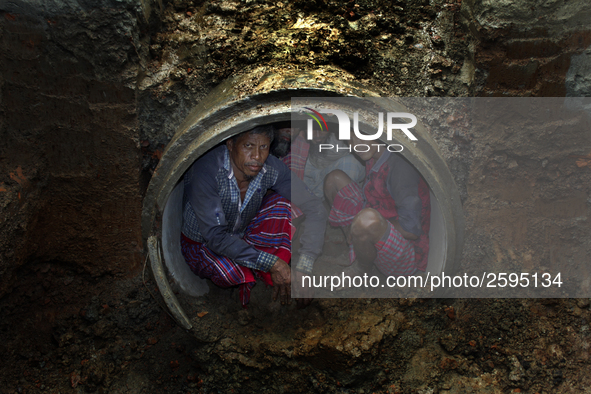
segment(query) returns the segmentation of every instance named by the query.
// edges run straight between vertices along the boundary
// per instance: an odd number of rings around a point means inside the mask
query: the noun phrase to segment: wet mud
[[[244,310],[239,301],[238,289],[221,289],[210,283],[209,294],[196,298],[177,293],[194,326],[189,332],[180,328],[168,314],[148,271],[128,280],[86,277],[71,266],[38,263],[26,266],[18,273],[22,283],[0,302],[3,363],[0,372],[2,393],[284,393],[583,393],[591,387],[589,374],[591,333],[589,326],[591,316],[590,299],[317,299],[307,308],[298,310],[294,304],[284,306],[272,301],[272,290],[260,282],[253,288],[250,306]],[[329,249],[319,262],[322,266],[343,255],[337,229],[327,233]]]

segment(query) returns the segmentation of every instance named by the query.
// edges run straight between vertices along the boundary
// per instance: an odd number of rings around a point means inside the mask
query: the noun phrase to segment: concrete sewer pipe
[[[352,76],[340,70],[329,69],[304,72],[290,71],[269,73],[262,69],[224,81],[198,104],[180,126],[167,146],[150,182],[143,204],[142,221],[142,234],[146,243],[152,270],[160,292],[170,312],[180,325],[186,329],[192,329],[191,321],[179,303],[171,287],[171,282],[188,296],[198,297],[208,293],[208,283],[191,272],[181,253],[180,240],[183,187],[181,180],[183,175],[193,162],[213,147],[230,137],[260,125],[291,120],[291,99],[295,97],[309,98],[310,105],[319,104],[326,108],[340,109],[348,113],[357,112],[362,108],[379,106],[386,112],[408,112],[402,104],[394,99],[380,99],[376,92],[355,82]],[[427,270],[433,274],[454,271],[462,254],[464,227],[463,212],[458,190],[448,167],[434,141],[420,122],[412,130],[418,140],[410,144],[408,139],[391,142],[396,143],[404,142],[403,156],[417,168],[429,185],[431,193],[431,215],[430,248]],[[376,130],[376,126],[360,114],[359,129]],[[401,133],[394,138],[404,138]]]

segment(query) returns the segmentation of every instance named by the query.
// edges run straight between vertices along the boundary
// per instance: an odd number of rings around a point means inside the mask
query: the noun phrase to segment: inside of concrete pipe
[[[162,159],[172,161],[174,165],[168,165],[166,175],[159,171],[158,175],[164,179],[161,183],[157,200],[163,202],[158,206],[163,207],[161,214],[161,237],[153,234],[157,241],[151,245],[150,257],[153,271],[160,291],[177,320],[186,328],[190,328],[191,324],[175,297],[170,286],[170,282],[187,296],[198,297],[208,293],[210,283],[192,273],[185,261],[181,251],[180,243],[183,201],[183,187],[182,176],[189,166],[205,153],[231,136],[249,130],[257,125],[282,123],[291,121],[292,114],[289,101],[279,101],[263,110],[253,102],[251,106],[240,104],[241,116],[220,118],[216,124],[210,124],[206,130],[202,126],[208,122],[198,121],[178,132],[191,135],[192,142],[186,144],[179,157],[169,157],[165,154]],[[404,152],[404,158],[416,168],[426,180],[430,188],[431,214],[431,224],[429,234],[429,251],[427,271],[433,274],[452,271],[461,253],[461,247],[463,240],[463,220],[458,193],[448,168],[431,138],[425,138],[423,144],[410,145]],[[360,120],[360,130],[375,130],[375,126]],[[175,136],[176,142],[183,138]]]

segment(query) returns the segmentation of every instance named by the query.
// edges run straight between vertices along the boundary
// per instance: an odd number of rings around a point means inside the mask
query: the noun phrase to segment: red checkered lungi
[[[226,288],[239,285],[242,305],[246,307],[250,298],[250,290],[255,284],[256,277],[268,285],[273,285],[270,274],[262,271],[249,269],[234,262],[229,258],[218,254],[212,251],[203,243],[194,241],[181,234],[181,249],[187,263],[194,273],[204,279],[209,279],[218,286]],[[291,258],[291,209],[289,200],[273,192],[263,199],[260,210],[247,227],[243,239],[258,250],[270,253],[289,263]]]
[[[297,137],[292,141],[290,153],[282,159],[285,164],[301,179],[303,180],[304,176],[305,168],[309,152],[310,145],[301,137]]]
[[[389,221],[389,232],[386,240],[383,239],[374,244],[378,253],[374,263],[381,272],[386,275],[410,275],[414,273],[417,268],[413,243],[402,236]],[[356,183],[352,182],[340,190],[337,194],[335,198],[330,212],[329,219],[330,224],[337,227],[342,227],[350,225],[355,217],[364,207],[364,202],[362,190]]]

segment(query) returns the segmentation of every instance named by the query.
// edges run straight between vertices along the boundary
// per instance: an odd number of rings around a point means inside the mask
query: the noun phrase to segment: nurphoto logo
[[[316,110],[309,107],[303,107],[310,112],[305,113],[312,118],[307,120],[307,139],[312,141],[314,121],[322,131],[328,131],[328,125],[322,114],[331,114],[337,117],[339,127],[338,132],[338,139],[342,141],[345,140],[351,140],[351,122],[349,116],[341,110],[321,108]],[[401,130],[411,141],[418,141],[413,133],[409,130],[417,124],[417,119],[413,114],[398,112],[388,112],[386,115],[386,137],[388,141],[392,140],[393,130]],[[340,146],[332,144],[319,144],[319,151],[328,150],[345,150],[359,152],[368,152],[371,146],[377,146],[379,151],[383,147],[391,152],[402,152],[403,146],[399,144],[393,144],[375,143],[373,144],[352,144],[347,147]],[[359,129],[359,112],[353,112],[353,126],[354,138],[363,141],[373,141],[377,140],[382,136],[384,129],[384,113],[378,113],[378,128],[376,132],[372,134],[364,134]],[[410,119],[410,123],[395,123],[394,119]]]

